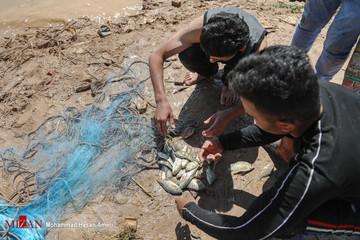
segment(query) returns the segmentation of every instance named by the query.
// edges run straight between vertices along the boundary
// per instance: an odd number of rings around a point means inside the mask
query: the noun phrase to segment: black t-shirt
[[[359,205],[360,201],[360,129],[360,96],[343,86],[325,81],[319,81],[323,111],[319,119],[311,125],[301,137],[295,139],[296,155],[290,162],[289,168],[274,185],[271,189],[261,194],[252,204],[242,216],[238,217],[218,214],[202,209],[193,203],[186,204],[183,210],[184,219],[192,223],[210,235],[220,239],[264,239],[284,233],[304,220],[315,210],[329,201],[336,199]],[[274,135],[261,130],[255,125],[251,125],[236,132],[220,136],[219,139],[225,150],[254,146],[259,146],[282,138],[282,135]],[[359,225],[360,217],[346,216],[341,216],[342,220],[354,221]]]

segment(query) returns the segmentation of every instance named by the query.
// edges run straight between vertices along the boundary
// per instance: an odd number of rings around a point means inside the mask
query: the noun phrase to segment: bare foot
[[[225,86],[223,86],[220,100],[220,104],[225,105],[230,105],[237,101],[239,98],[239,96],[227,87]]]
[[[184,83],[187,85],[191,85],[195,84],[200,81],[206,78],[207,77],[197,74],[199,73],[193,72],[187,72],[185,76]]]

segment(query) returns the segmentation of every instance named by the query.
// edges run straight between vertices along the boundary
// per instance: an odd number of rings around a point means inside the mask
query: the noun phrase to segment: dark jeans
[[[207,77],[211,76],[218,72],[218,68],[219,68],[217,63],[211,63],[209,60],[209,56],[208,56],[201,50],[200,45],[198,42],[197,44],[193,44],[192,46],[180,53],[179,54],[179,58],[181,62],[187,70],[198,73],[200,75]]]

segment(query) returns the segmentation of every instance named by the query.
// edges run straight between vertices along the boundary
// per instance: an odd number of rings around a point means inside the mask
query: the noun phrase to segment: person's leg
[[[185,78],[185,84],[187,81],[192,84],[206,77],[214,75],[218,70],[218,63],[211,63],[208,56],[202,51],[199,44],[194,44],[184,51],[179,54],[179,58],[184,67],[191,72]]]
[[[311,48],[315,40],[322,29],[330,20],[335,13],[341,2],[340,0],[307,0],[305,4],[303,13],[301,18],[297,24],[292,40],[291,45],[297,47],[301,49],[307,53]]]
[[[326,203],[316,210],[308,217],[306,230],[305,231],[306,234],[314,234],[328,236],[331,234],[337,235],[341,239],[346,236],[350,237],[357,237],[352,239],[360,239],[360,204],[355,205],[343,200],[337,199],[333,199]]]
[[[330,81],[336,73],[340,70],[347,59],[353,47],[356,43],[360,34],[360,1],[356,0],[344,0],[334,20],[328,30],[323,50],[316,64],[315,68],[319,79],[329,80]]]
[[[355,206],[355,205],[343,200],[338,199],[334,199],[327,202],[321,206],[312,213],[310,215],[305,222],[301,222],[298,227],[300,233],[294,235],[290,237],[281,237],[276,239],[297,240],[339,240],[337,239],[346,240],[351,240],[360,239],[360,205]]]

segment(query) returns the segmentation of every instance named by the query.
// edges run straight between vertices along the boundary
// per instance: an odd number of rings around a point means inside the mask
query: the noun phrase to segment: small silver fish
[[[167,151],[172,152],[176,152],[180,151],[180,149],[174,142],[173,138],[168,138],[165,142],[164,149],[165,147]]]
[[[172,172],[174,176],[177,175],[182,168],[181,167],[182,159],[180,158],[175,158],[174,164],[173,165]]]
[[[182,131],[180,135],[180,139],[184,139],[188,138],[193,135],[196,129],[195,127],[188,127],[183,131]]]
[[[185,169],[181,169],[176,176],[177,179],[181,179],[181,178],[186,172],[186,170]]]
[[[167,179],[171,177],[172,177],[172,173],[170,169],[169,168],[165,166],[161,166],[160,178],[163,179]]]
[[[253,170],[254,168],[255,167],[251,164],[247,162],[243,161],[239,161],[239,162],[234,163],[230,165],[230,170],[232,174],[237,174],[239,173],[244,175],[245,174]]]
[[[187,159],[182,159],[181,166],[182,169],[185,169],[189,162]]]
[[[157,152],[157,156],[161,159],[163,159],[167,160],[169,157],[170,156],[162,152]]]
[[[188,145],[185,145],[182,151],[180,152],[187,157],[187,158],[192,159],[193,157],[191,153],[191,148],[188,147]]]
[[[189,149],[187,145],[184,145],[183,149],[181,151],[182,153],[187,154],[189,151]]]
[[[170,156],[167,160],[173,167],[174,163],[174,162]]]
[[[196,173],[196,171],[199,169],[197,168],[194,169],[188,172],[184,173],[180,179],[179,187],[182,189],[185,189],[190,182],[193,178]]]
[[[195,178],[193,178],[187,186],[187,188],[198,191],[204,190],[206,187],[203,182],[199,179]]]
[[[208,163],[207,167],[205,173],[206,171],[206,176],[208,184],[211,185],[212,185],[214,181],[215,181],[217,176],[216,175],[215,170],[216,162],[211,162],[207,161]]]
[[[185,170],[188,172],[189,171],[193,170],[194,168],[199,167],[199,164],[196,162],[189,162],[186,166]]]
[[[164,166],[161,168],[166,168],[164,169],[165,175],[165,179],[169,179],[173,177],[172,172],[172,170]]]
[[[157,180],[160,185],[164,188],[164,190],[171,194],[175,195],[179,195],[182,194],[182,189],[175,183],[169,180],[163,179],[159,180]]]
[[[171,177],[166,180],[169,180],[173,182],[178,185],[179,185],[179,179],[176,179],[178,178],[171,176],[173,177]]]
[[[274,168],[274,164],[272,163],[270,163],[266,165],[261,171],[258,177],[258,180],[262,180],[260,179],[270,176],[273,172]]]
[[[179,135],[188,127],[193,127],[195,128],[199,126],[199,125],[198,121],[194,120],[187,120],[183,121],[176,123],[176,128],[174,129],[174,133],[175,131],[177,135]]]
[[[184,154],[183,152],[179,151],[178,152],[174,152],[174,156],[178,157],[179,158],[186,159],[193,162],[198,162],[200,165],[200,163],[197,158],[195,158],[191,156],[188,154]]]
[[[203,170],[202,172],[203,169],[198,170],[195,174],[194,177],[194,178],[198,178],[201,179],[203,174]],[[200,166],[199,167],[200,169]]]
[[[199,156],[199,155],[196,154],[195,159],[195,161],[199,164],[203,163],[202,162]]]
[[[168,167],[170,169],[174,168],[173,167],[168,161],[163,160],[159,160],[156,162],[160,165]]]

